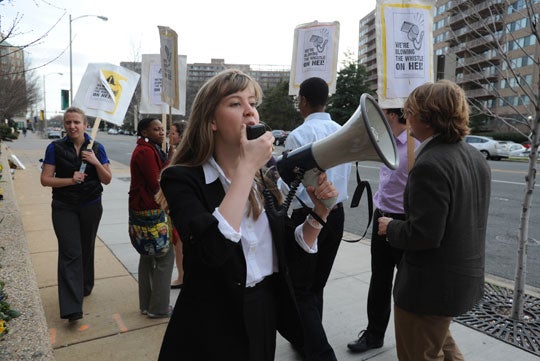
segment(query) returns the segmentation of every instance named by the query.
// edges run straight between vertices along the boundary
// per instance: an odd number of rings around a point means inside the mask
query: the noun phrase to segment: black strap
[[[358,169],[358,162],[356,162],[356,170],[357,188],[356,188],[351,201],[351,208],[358,207],[363,194],[365,189],[368,199],[368,210],[369,216],[368,223],[365,230],[363,234],[359,239],[349,240],[343,238],[342,240],[346,242],[353,243],[357,242],[364,239],[371,224],[373,216],[373,200],[371,187],[369,182],[361,180]]]
[[[319,215],[314,212],[312,208],[308,207],[298,196],[295,196],[296,198],[299,202],[305,209],[309,209],[309,214],[311,214],[314,219],[320,224],[324,227],[326,224],[326,223]]]
[[[357,187],[352,198],[351,203],[351,208],[358,207],[363,194],[365,189],[368,197],[368,210],[369,216],[368,223],[365,230],[363,234],[359,239],[349,240],[342,238],[342,241],[353,243],[358,242],[363,239],[364,239],[371,224],[373,216],[373,199],[371,187],[369,182],[361,180],[358,169],[358,162],[356,162],[356,169]],[[318,222],[324,227],[327,223],[309,207],[297,196],[295,197],[298,201],[304,208],[309,209],[309,213]]]

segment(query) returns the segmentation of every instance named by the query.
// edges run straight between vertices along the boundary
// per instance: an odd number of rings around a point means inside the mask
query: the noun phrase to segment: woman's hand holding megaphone
[[[331,183],[327,181],[326,173],[314,168],[305,172],[302,181],[303,185],[308,189],[312,186],[316,191],[316,196],[319,197],[315,200],[311,197],[315,205],[317,204],[316,201],[321,204],[326,208],[330,210],[335,205],[337,200],[338,192],[335,188]],[[335,192],[335,194],[331,192],[326,188],[328,182]],[[321,188],[324,184],[325,187]],[[328,194],[334,194],[333,196]]]
[[[316,183],[314,184],[306,185],[306,189],[308,194],[313,202],[315,206],[313,210],[315,213],[325,220],[330,211],[335,204],[338,194],[336,187],[331,183],[333,182],[328,181],[326,173],[321,172],[316,179]]]

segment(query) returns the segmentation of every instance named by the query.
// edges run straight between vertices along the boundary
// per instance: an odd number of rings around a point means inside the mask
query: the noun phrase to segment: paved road
[[[486,272],[505,279],[511,280],[515,279],[515,268],[517,243],[520,215],[524,193],[524,181],[527,167],[527,163],[503,161],[489,161],[492,171],[492,193],[488,223],[488,231],[486,245]],[[540,185],[536,185],[533,204],[530,214],[528,251],[527,258],[527,284],[540,289],[540,259]],[[106,146],[109,157],[121,163],[128,165],[136,140],[135,136],[111,135],[100,132],[96,138]],[[345,231],[355,234],[363,234],[368,221],[367,203],[365,194],[359,207],[351,209],[347,205]],[[374,193],[378,187],[378,173],[379,163],[373,162],[361,162],[359,166],[360,177],[364,180],[369,181]],[[356,185],[356,176],[353,168],[349,182],[349,197],[351,197]],[[277,147],[276,154],[280,154],[282,147]],[[369,229],[367,236],[369,239],[371,231]],[[48,143],[44,139],[44,146]]]

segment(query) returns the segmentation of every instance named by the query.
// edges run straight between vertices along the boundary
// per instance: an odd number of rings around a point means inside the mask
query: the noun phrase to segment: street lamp
[[[86,17],[95,17],[100,19],[104,21],[108,21],[108,18],[104,16],[94,15],[83,15],[73,18],[72,17],[70,13],[69,18],[69,54],[70,76],[70,107],[73,100],[73,85],[72,64],[72,22],[78,19]]]
[[[47,119],[46,100],[46,77],[50,75],[56,74],[61,76],[64,74],[60,72],[52,72],[54,73],[50,73],[43,75],[43,106],[44,104],[43,111],[44,131],[46,131],[47,125]]]

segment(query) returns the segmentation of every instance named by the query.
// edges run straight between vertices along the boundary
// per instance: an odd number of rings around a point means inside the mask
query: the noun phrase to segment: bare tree
[[[4,75],[9,74],[12,67],[0,67],[0,119],[11,119],[16,115],[23,115],[36,104],[41,100],[40,90],[38,78],[32,70],[25,73],[13,75]]]
[[[30,65],[29,59],[25,55],[25,50],[43,42],[51,31],[55,28],[66,13],[65,9],[62,15],[52,21],[48,29],[22,44],[17,44],[19,38],[26,34],[23,29],[24,21],[24,14],[17,12],[14,18],[7,20],[0,10],[0,119],[10,119],[17,115],[25,116],[41,99],[39,83],[38,78],[34,71],[51,63],[60,57],[65,50],[53,56],[41,64]],[[8,0],[0,3],[0,9],[6,6],[14,6],[15,0]],[[50,2],[35,0],[36,7],[42,5],[53,6]]]
[[[462,80],[463,86],[467,93],[474,112],[485,115],[494,121],[526,137],[531,143],[524,198],[522,204],[517,247],[517,257],[511,317],[516,320],[522,320],[524,316],[524,303],[527,247],[530,212],[535,183],[538,154],[540,125],[540,83],[539,79],[540,67],[540,35],[539,22],[540,2],[532,0],[513,1],[488,0],[484,1],[461,1],[456,10],[452,13],[449,29],[449,49],[456,54],[457,77]],[[534,67],[534,72],[525,72],[526,67]]]

